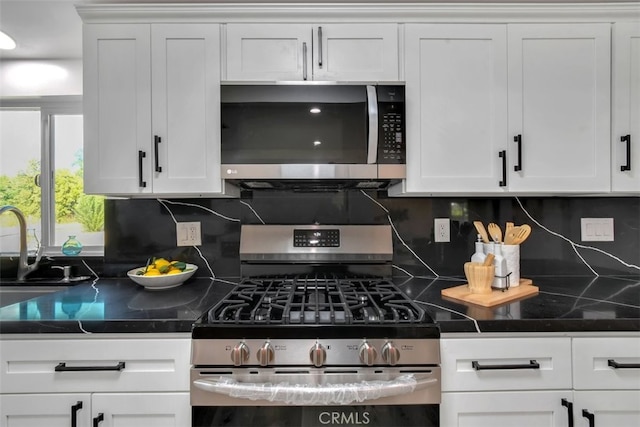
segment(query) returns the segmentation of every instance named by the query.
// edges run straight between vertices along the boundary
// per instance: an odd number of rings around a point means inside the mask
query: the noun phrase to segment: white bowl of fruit
[[[164,258],[152,258],[147,265],[129,270],[127,274],[134,282],[150,290],[157,290],[168,289],[180,286],[196,272],[198,268],[196,265],[175,260],[171,261]]]

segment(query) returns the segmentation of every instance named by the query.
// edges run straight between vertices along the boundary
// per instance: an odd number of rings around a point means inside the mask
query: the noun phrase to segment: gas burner
[[[287,276],[276,278],[270,277],[245,279],[228,295],[208,312],[208,323],[213,324],[300,324],[377,324],[418,323],[425,321],[425,313],[390,281],[380,278],[337,278],[300,276],[292,278]]]

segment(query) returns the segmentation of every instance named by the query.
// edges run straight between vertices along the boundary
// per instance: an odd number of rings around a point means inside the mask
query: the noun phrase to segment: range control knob
[[[275,354],[274,349],[272,345],[268,340],[257,350],[257,360],[261,366],[267,366],[273,362]]]
[[[385,362],[391,366],[395,366],[398,362],[400,358],[400,352],[396,346],[390,341],[389,341],[381,348],[382,358]]]
[[[322,345],[317,341],[310,350],[310,357],[311,361],[315,367],[321,367],[325,363],[326,359],[326,351]]]
[[[240,366],[249,360],[249,348],[244,342],[240,342],[232,348],[231,353],[231,359],[235,367],[236,366]]]
[[[372,366],[377,358],[377,353],[376,349],[365,340],[360,347],[359,352],[360,359],[362,363],[368,366]]]

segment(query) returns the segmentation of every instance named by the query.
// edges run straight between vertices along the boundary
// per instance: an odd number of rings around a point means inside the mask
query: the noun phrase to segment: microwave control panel
[[[378,86],[379,132],[378,163],[389,164],[402,164],[406,163],[405,120],[404,86]]]

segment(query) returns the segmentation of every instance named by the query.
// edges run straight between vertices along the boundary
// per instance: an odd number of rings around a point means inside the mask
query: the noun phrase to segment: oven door
[[[193,426],[323,426],[330,425],[353,426],[437,426],[439,422],[439,406],[441,395],[439,367],[413,369],[401,368],[320,368],[316,369],[300,368],[266,368],[254,369],[194,368],[191,372],[191,403],[193,411]]]

